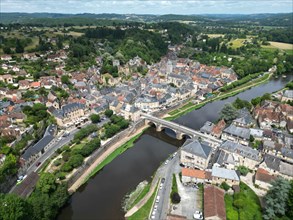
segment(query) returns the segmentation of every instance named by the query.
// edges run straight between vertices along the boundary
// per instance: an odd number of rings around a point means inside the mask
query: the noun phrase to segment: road
[[[156,198],[159,196],[160,197],[159,202],[155,202],[153,207],[152,208],[151,213],[152,219],[167,219],[167,215],[169,212],[169,208],[170,196],[172,185],[172,181],[173,173],[175,172],[177,173],[180,169],[176,167],[179,167],[179,158],[178,153],[172,160],[170,156],[167,160],[169,161],[166,165],[164,164],[160,167],[158,171],[158,175],[161,180],[159,183],[159,189]],[[162,179],[166,179],[162,185],[162,189],[160,189],[160,186],[162,182]],[[155,207],[157,207],[157,210],[153,214],[154,208]]]
[[[41,168],[41,164],[40,166],[35,166],[39,163],[44,164],[44,162],[50,158],[54,153],[56,150],[62,147],[70,142],[74,137],[75,133],[76,133],[80,130],[78,128],[74,127],[70,128],[66,131],[70,132],[68,136],[66,137],[62,137],[63,133],[64,132],[60,132],[52,141],[52,145],[48,150],[32,163],[32,164],[26,171],[22,171],[21,175],[25,175],[29,176],[31,173],[36,172]],[[102,126],[110,121],[109,119],[105,119],[98,123],[98,127],[102,127]],[[81,123],[81,127],[84,127],[90,124],[92,122],[88,121],[82,124]],[[16,185],[9,191],[12,192],[14,191]]]

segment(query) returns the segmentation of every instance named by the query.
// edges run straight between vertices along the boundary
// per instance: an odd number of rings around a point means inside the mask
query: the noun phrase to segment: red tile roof
[[[212,185],[207,185],[204,189],[204,217],[207,218],[212,218],[214,217],[216,219],[226,220],[226,212],[225,208],[224,195],[225,195],[224,190],[223,190]]]
[[[197,170],[188,168],[182,168],[182,176],[195,177],[193,178],[205,179],[205,171],[201,170]]]
[[[255,180],[256,180],[264,182],[269,183],[276,179],[278,177],[270,175],[268,171],[264,169],[260,168],[258,168],[258,169],[255,176]]]

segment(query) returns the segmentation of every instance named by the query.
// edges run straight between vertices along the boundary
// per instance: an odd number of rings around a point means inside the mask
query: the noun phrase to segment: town
[[[188,219],[272,219],[292,217],[293,164],[293,91],[291,49],[281,47],[275,50],[268,50],[268,41],[256,29],[252,29],[250,34],[242,34],[250,28],[245,26],[242,32],[217,36],[210,34],[210,28],[202,27],[207,34],[197,32],[194,23],[163,23],[132,22],[125,21],[102,26],[65,25],[48,27],[28,24],[24,25],[15,24],[0,25],[3,34],[0,39],[0,193],[0,202],[10,207],[9,199],[19,201],[19,208],[28,207],[30,211],[14,219],[28,219],[31,214],[36,219],[66,219],[77,194],[93,182],[99,176],[108,174],[108,182],[95,187],[105,192],[89,195],[103,198],[98,206],[102,214],[96,214],[102,219],[167,219],[171,220]],[[127,162],[120,159],[131,153],[134,161],[131,166],[139,175],[127,173]],[[87,216],[88,205],[77,218],[91,219],[96,208],[91,208]],[[137,151],[145,145],[156,145],[160,142],[161,149]],[[123,175],[119,183],[112,181],[112,173]],[[110,191],[120,188],[115,194],[112,207]],[[202,21],[216,29],[215,20]],[[142,163],[152,157],[152,164]],[[107,211],[110,207],[121,212]],[[105,170],[113,165],[112,172]],[[237,41],[241,46],[233,46]],[[147,16],[143,19],[156,19]],[[46,206],[40,207],[43,202]]]

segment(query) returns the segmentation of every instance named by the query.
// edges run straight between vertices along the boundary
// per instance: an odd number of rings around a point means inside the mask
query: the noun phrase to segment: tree
[[[173,192],[171,196],[171,199],[173,204],[177,204],[180,203],[181,199],[180,195],[176,192]]]
[[[62,75],[61,78],[61,82],[64,84],[71,85],[70,79],[68,75]]]
[[[242,176],[246,176],[250,170],[248,170],[250,169],[244,166],[238,166],[237,169],[240,173]]]
[[[265,208],[263,217],[266,220],[276,219],[277,216],[284,216],[286,211],[286,203],[288,200],[289,193],[291,186],[289,181],[282,178],[277,178],[276,180],[272,182],[272,186],[264,198],[265,198]]]
[[[90,114],[90,118],[92,122],[92,123],[96,123],[100,122],[100,116],[97,114],[92,114],[91,116]]]
[[[36,189],[43,193],[48,194],[49,194],[56,190],[56,187],[57,185],[55,181],[55,177],[54,174],[49,173],[46,173],[42,174],[36,186]]]
[[[226,182],[222,182],[220,186],[220,188],[225,189],[223,190],[227,191],[231,188],[230,187]]]
[[[21,220],[30,219],[31,215],[31,211],[30,213],[31,208],[28,202],[25,200],[13,194],[0,194],[0,219],[3,220]]]
[[[239,116],[238,115],[237,109],[230,104],[228,103],[226,103],[222,109],[220,113],[220,118],[225,120],[226,122],[230,122]]]
[[[245,100],[241,100],[241,99],[237,97],[237,99],[231,104],[237,109],[248,108],[246,109],[250,110],[252,106],[250,102]]]
[[[105,112],[105,115],[109,118],[113,115],[113,111],[109,109],[108,108]]]
[[[289,193],[288,192],[287,207],[286,216],[287,216],[291,219],[293,219],[293,180],[291,180],[290,185],[291,187]]]
[[[24,51],[24,46],[22,44],[19,39],[17,39],[16,44],[16,48],[15,49],[16,53],[23,53]]]

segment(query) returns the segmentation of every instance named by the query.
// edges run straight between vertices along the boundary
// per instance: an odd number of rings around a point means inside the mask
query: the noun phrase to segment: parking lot
[[[193,216],[196,211],[202,211],[201,208],[201,204],[197,201],[201,201],[201,199],[197,198],[198,196],[198,188],[197,188],[190,186],[184,186],[181,182],[178,174],[176,174],[176,178],[178,187],[178,191],[181,197],[181,201],[180,203],[175,205],[171,203],[171,214],[179,215],[188,217],[186,218],[189,219],[193,219]]]

